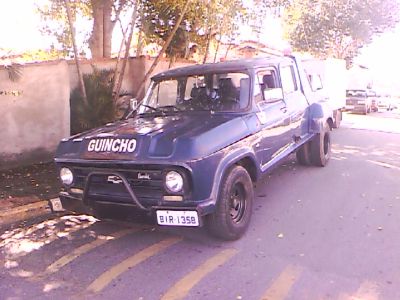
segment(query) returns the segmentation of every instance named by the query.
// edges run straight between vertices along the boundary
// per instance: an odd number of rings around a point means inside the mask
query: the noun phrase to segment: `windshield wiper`
[[[165,115],[165,111],[164,111],[160,108],[155,107],[145,104],[140,104],[140,106],[143,106],[153,111],[151,112],[144,112],[141,114],[152,113],[159,113],[163,115]]]
[[[160,112],[162,111],[158,108],[153,107],[149,105],[144,104],[140,104],[140,105],[150,109],[156,112]]]
[[[178,111],[183,111],[182,109],[175,105],[165,105],[167,106],[162,106],[157,109],[161,110],[173,108],[171,109]]]

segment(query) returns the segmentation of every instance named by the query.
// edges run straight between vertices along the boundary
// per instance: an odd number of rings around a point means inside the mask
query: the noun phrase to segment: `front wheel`
[[[223,179],[216,205],[216,211],[207,217],[206,224],[211,234],[219,238],[226,240],[235,240],[241,237],[247,229],[250,223],[254,194],[252,181],[246,169],[241,166],[234,166]]]
[[[311,157],[312,163],[316,166],[325,166],[328,162],[330,158],[331,154],[331,152],[330,127],[328,123],[325,123],[323,131],[319,133],[315,136],[314,137],[311,142]]]

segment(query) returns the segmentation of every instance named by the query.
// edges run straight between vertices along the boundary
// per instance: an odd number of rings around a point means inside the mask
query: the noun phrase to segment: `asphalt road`
[[[293,157],[257,184],[255,209],[250,229],[241,240],[233,242],[221,242],[210,237],[201,229],[158,228],[150,224],[137,224],[108,221],[99,221],[87,216],[54,216],[48,220],[37,219],[2,234],[0,242],[0,299],[308,299],[400,299],[400,225],[400,113],[384,112],[366,116],[345,114],[342,128],[333,132],[333,157],[326,168],[297,166]]]

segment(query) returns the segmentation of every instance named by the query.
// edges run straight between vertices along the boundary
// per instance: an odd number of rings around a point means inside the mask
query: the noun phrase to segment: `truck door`
[[[269,162],[281,153],[287,145],[287,136],[290,129],[290,119],[287,110],[287,106],[283,99],[283,91],[279,84],[277,73],[276,69],[271,67],[270,69],[260,70],[256,75],[254,89],[254,98],[257,109],[257,117],[261,125],[260,136],[256,145],[255,150],[257,158],[263,170],[268,167],[267,163]]]
[[[297,69],[294,63],[290,63],[288,64],[280,65],[280,74],[282,86],[284,100],[286,104],[287,108],[287,112],[289,116],[290,121],[290,131],[288,131],[287,140],[288,144],[292,145],[292,144],[301,139],[302,136],[307,133],[307,127],[306,120],[304,117],[304,115],[308,106],[307,100],[305,96],[301,90],[300,82],[298,74]]]

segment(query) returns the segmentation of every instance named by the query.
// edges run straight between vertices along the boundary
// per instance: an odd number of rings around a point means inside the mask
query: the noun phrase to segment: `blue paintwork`
[[[165,202],[159,200],[159,207],[183,207],[187,209],[196,209],[203,215],[212,212],[217,200],[221,181],[226,171],[234,164],[245,159],[254,180],[277,165],[283,159],[322,130],[324,125],[332,116],[332,111],[326,104],[315,101],[301,70],[298,75],[301,81],[301,89],[294,94],[269,105],[264,110],[266,121],[262,123],[256,113],[260,110],[252,100],[248,109],[237,113],[188,112],[182,113],[176,112],[165,115],[138,115],[133,118],[116,122],[72,137],[61,142],[56,153],[55,160],[59,166],[84,165],[100,168],[104,165],[124,166],[147,165],[158,166],[161,170],[179,167],[186,171],[190,187],[184,202]],[[213,65],[194,66],[166,72],[155,76],[154,80],[192,73],[215,72],[216,67],[226,70],[247,70],[252,83],[258,69],[268,66],[272,66],[279,70],[280,63],[291,63],[295,65],[293,58],[282,58],[246,60],[239,62]],[[95,138],[135,138],[138,144],[134,153],[96,153],[87,151],[89,141]],[[67,195],[63,193],[63,200],[68,199]],[[253,94],[252,87],[249,93]]]

